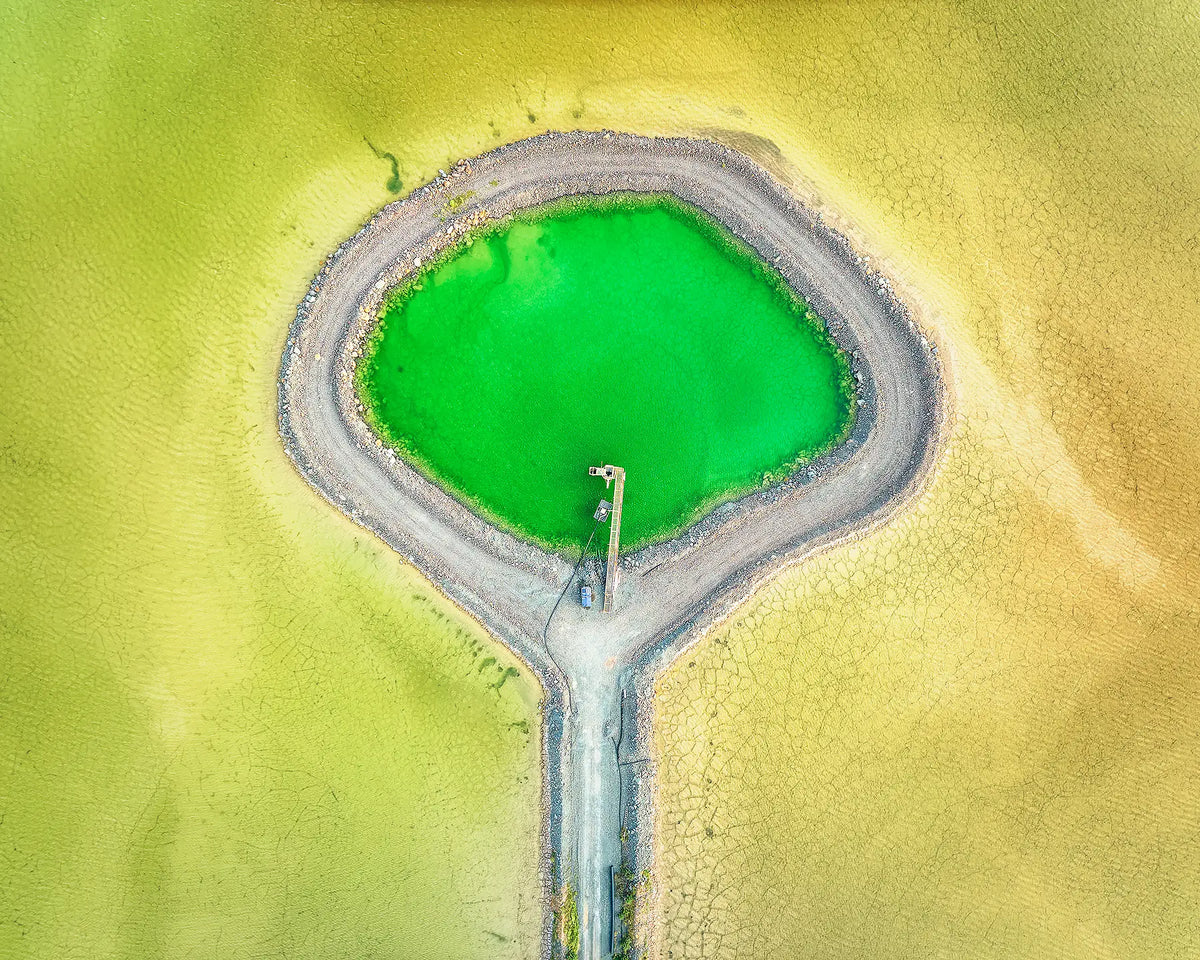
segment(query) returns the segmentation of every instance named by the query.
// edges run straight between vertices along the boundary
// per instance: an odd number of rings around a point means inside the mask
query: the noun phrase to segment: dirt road
[[[286,449],[302,474],[330,502],[390,544],[532,666],[546,688],[544,885],[567,881],[578,890],[584,960],[609,956],[611,936],[610,872],[626,856],[638,870],[650,866],[653,776],[649,753],[649,697],[654,676],[688,644],[778,567],[890,516],[911,496],[932,464],[941,420],[941,390],[936,359],[901,307],[842,240],[747,157],[709,141],[646,138],[605,133],[544,134],[460,164],[443,177],[386,208],[330,258],[307,295],[290,330],[279,379],[279,423]],[[481,220],[566,195],[618,190],[669,191],[713,214],[770,260],[827,322],[835,338],[852,356],[862,402],[852,438],[826,458],[785,483],[720,508],[680,538],[624,558],[617,604],[609,615],[564,601],[548,631],[551,660],[542,644],[542,630],[571,568],[566,562],[490,527],[378,444],[362,420],[351,384],[354,358],[386,289]],[[561,877],[551,877],[549,851],[557,851]]]

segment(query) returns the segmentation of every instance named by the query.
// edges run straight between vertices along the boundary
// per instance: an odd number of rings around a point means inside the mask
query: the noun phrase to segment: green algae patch
[[[575,198],[524,211],[478,232],[389,294],[357,372],[357,385],[373,428],[423,473],[497,524],[555,549],[578,547],[591,528],[591,514],[604,489],[586,471],[591,464],[615,463],[627,468],[622,541],[633,548],[674,536],[714,506],[785,477],[847,436],[853,424],[854,398],[849,362],[810,307],[754,251],[698,209],[666,195],[621,194],[614,197]]]

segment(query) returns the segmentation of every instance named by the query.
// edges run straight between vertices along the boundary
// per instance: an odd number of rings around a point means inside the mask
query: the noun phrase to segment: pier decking
[[[602,610],[607,612],[612,610],[619,577],[619,542],[625,472],[624,468],[610,464],[602,467],[589,467],[589,473],[593,476],[602,476],[606,482],[606,488],[611,481],[614,486]]]
[[[613,506],[610,523],[610,530],[602,610],[606,612],[612,609],[619,576],[619,545],[625,471],[623,467],[615,467]]]

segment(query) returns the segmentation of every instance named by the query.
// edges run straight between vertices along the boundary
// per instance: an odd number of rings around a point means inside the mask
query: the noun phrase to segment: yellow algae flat
[[[387,198],[386,171],[361,141],[374,127],[324,99],[349,78],[336,47],[324,51],[329,86],[298,103],[293,91],[312,67],[302,10],[282,21],[234,3],[210,8],[44,8],[5,13],[0,149],[6,289],[0,305],[2,433],[0,440],[0,848],[0,957],[105,957],[534,957],[543,917],[538,878],[540,795],[537,689],[524,668],[382,546],[337,516],[290,468],[275,430],[276,365],[288,322],[323,253]]]

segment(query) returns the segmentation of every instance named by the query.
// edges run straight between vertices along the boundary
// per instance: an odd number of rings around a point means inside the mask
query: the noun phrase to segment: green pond
[[[592,529],[592,512],[605,490],[602,480],[587,475],[589,465],[616,464],[627,469],[621,543],[628,549],[670,537],[722,502],[779,479],[845,437],[853,423],[854,395],[846,355],[829,338],[821,321],[772,268],[706,214],[669,196],[622,194],[615,198],[580,198],[526,210],[479,233],[390,294],[358,370],[358,386],[374,428],[424,473],[498,524],[550,547],[577,551]]]

